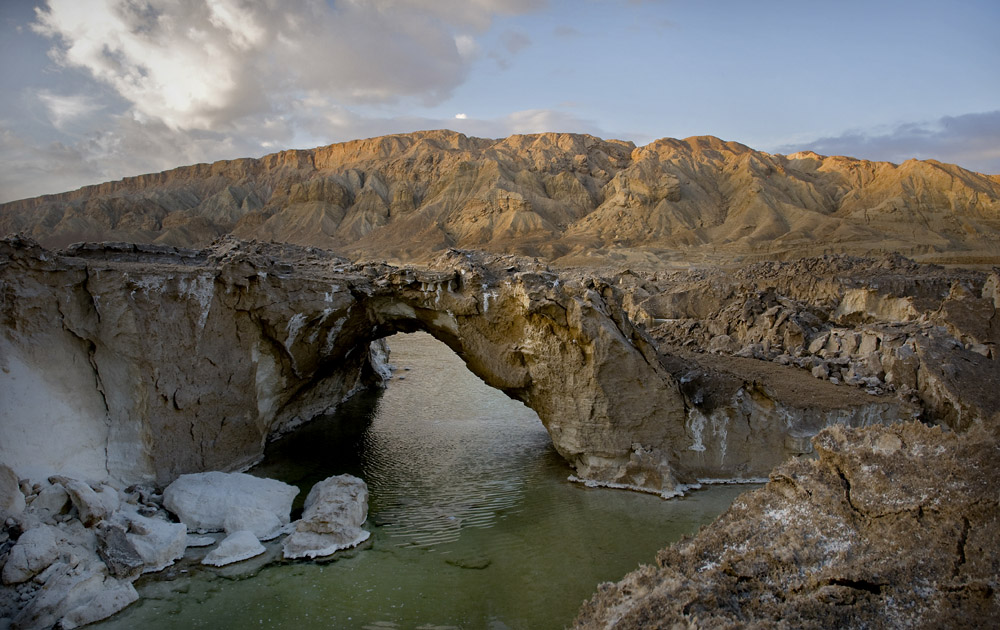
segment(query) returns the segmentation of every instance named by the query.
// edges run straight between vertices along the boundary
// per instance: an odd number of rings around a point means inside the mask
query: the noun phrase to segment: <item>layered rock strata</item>
[[[756,264],[734,269],[698,269],[660,274],[628,273],[620,277],[631,318],[644,324],[662,350],[690,357],[699,364],[763,375],[791,366],[814,378],[879,396],[887,395],[915,406],[921,417],[961,431],[1000,408],[1000,269],[981,271],[916,264],[899,256],[861,259],[844,256]],[[763,367],[762,360],[775,367]]]

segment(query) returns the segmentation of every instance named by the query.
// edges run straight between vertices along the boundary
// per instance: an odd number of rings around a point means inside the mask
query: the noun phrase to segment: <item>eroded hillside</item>
[[[899,252],[926,261],[996,264],[1000,259],[995,245],[1000,235],[1000,182],[995,178],[933,161],[910,160],[900,165],[804,153],[776,156],[712,137],[658,140],[646,146],[576,134],[540,134],[487,140],[447,131],[431,131],[348,142],[309,150],[286,151],[263,157],[189,166],[0,206],[0,233],[24,233],[52,248],[84,240],[119,240],[201,248],[221,235],[330,248],[353,257],[424,261],[450,246],[543,257],[561,264],[706,260],[710,262],[794,257],[836,252],[865,253]]]

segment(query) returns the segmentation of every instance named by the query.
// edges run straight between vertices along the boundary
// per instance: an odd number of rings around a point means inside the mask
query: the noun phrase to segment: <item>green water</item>
[[[600,582],[618,579],[641,563],[652,562],[657,550],[713,520],[747,487],[714,486],[668,502],[651,495],[585,487],[565,480],[571,471],[555,452],[534,412],[478,381],[451,351],[425,333],[391,338],[394,377],[386,391],[358,395],[331,417],[320,419],[270,446],[264,462],[251,472],[301,486],[299,505],[313,482],[344,471],[364,478],[370,488],[369,540],[363,547],[340,554],[325,562],[280,562],[265,566],[266,557],[217,570],[197,564],[207,550],[189,550],[188,558],[162,573],[136,583],[143,599],[99,627],[106,628],[392,628],[541,629],[566,627]],[[278,558],[281,542],[269,543],[267,558]]]

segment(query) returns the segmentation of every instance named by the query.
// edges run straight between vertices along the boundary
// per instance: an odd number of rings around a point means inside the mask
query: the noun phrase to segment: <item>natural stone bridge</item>
[[[716,438],[702,440],[707,411],[693,410],[649,337],[626,316],[620,292],[608,283],[583,275],[555,274],[539,263],[513,257],[450,251],[429,270],[347,262],[321,250],[227,240],[201,252],[142,245],[81,245],[56,254],[27,241],[14,238],[0,242],[0,399],[0,459],[25,476],[42,477],[56,472],[94,479],[165,483],[188,471],[243,469],[261,458],[266,441],[334,407],[359,388],[384,377],[383,336],[423,329],[452,348],[475,375],[536,411],[557,449],[582,479],[669,494],[699,477],[761,476],[788,454],[789,435],[814,432],[830,418],[812,419],[805,429],[788,420],[722,426],[712,418]],[[727,430],[735,436],[727,450]]]

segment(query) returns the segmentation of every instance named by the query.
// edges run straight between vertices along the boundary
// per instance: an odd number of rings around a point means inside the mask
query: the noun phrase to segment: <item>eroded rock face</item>
[[[370,343],[398,331],[426,330],[453,348],[479,377],[537,410],[557,449],[587,477],[617,477],[637,446],[664,451],[644,477],[664,480],[652,490],[671,490],[674,479],[668,445],[682,432],[684,407],[674,378],[659,364],[654,346],[618,307],[613,287],[591,278],[564,279],[537,263],[452,251],[432,270],[400,269],[383,265],[351,265],[322,251],[224,242],[201,253],[133,246],[80,247],[59,256],[20,241],[4,243],[4,359],[12,368],[4,372],[3,457],[28,477],[44,466],[65,466],[96,478],[110,477],[126,482],[153,480],[164,483],[187,471],[242,468],[260,458],[265,440],[321,413],[364,384],[380,379]],[[70,426],[77,447],[58,442],[59,431],[39,431],[40,426]],[[55,356],[67,373],[48,372]],[[76,398],[95,402],[74,408]],[[41,397],[43,408],[31,407]]]
[[[834,300],[830,312],[846,301],[833,282],[793,284],[794,318],[759,297],[746,302],[732,323],[718,322],[733,304],[696,284],[702,294],[664,291],[660,285],[626,273],[608,279],[589,271],[556,272],[536,260],[451,250],[428,268],[401,268],[379,263],[353,264],[322,250],[224,240],[201,252],[133,245],[81,245],[60,253],[48,252],[25,240],[0,242],[4,299],[0,386],[3,395],[0,455],[23,475],[35,478],[58,466],[90,478],[167,483],[186,472],[242,469],[262,457],[264,442],[328,410],[358,388],[383,379],[381,337],[424,329],[453,349],[482,380],[536,410],[557,449],[583,481],[644,490],[670,496],[703,479],[760,477],[790,455],[810,452],[809,438],[831,422],[858,426],[909,418],[937,407],[878,393],[842,388],[777,360],[795,349],[801,359],[822,333],[809,323],[810,301]],[[966,367],[956,363],[944,379],[923,368],[914,382],[937,400],[959,397],[970,410],[956,426],[967,426],[999,390],[984,389],[982,401],[960,395]],[[720,355],[700,355],[684,346],[685,335],[709,343],[721,335],[733,346]],[[870,299],[850,298],[841,316],[845,322],[875,308]],[[953,316],[955,330],[986,340],[968,317]],[[854,351],[893,346],[885,337],[873,344],[860,333]],[[912,343],[914,366],[939,346]],[[683,321],[662,314],[684,307],[704,319]],[[920,306],[926,292],[916,289],[893,298]],[[758,332],[767,345],[760,356],[741,351],[756,344]],[[953,309],[978,304],[955,297]],[[972,352],[988,370],[994,359]],[[652,326],[659,344],[635,320]]]
[[[735,365],[754,358],[752,373],[766,375],[774,370],[762,366],[764,361],[784,367],[794,367],[816,379],[855,389],[876,397],[888,396],[910,406],[924,419],[962,431],[1000,408],[1000,373],[997,350],[1000,345],[1000,324],[993,291],[998,273],[918,265],[897,255],[865,260],[841,255],[783,263],[761,263],[732,270],[706,269],[657,275],[633,273],[624,278],[631,317],[645,324],[660,347],[666,352],[689,355],[699,365]]]
[[[962,435],[912,423],[863,429],[827,428],[814,439],[819,460],[794,460],[776,469],[766,487],[739,498],[721,518],[694,537],[659,553],[656,567],[642,567],[617,584],[605,584],[581,612],[575,628],[679,628],[760,627],[816,628],[847,627],[893,628],[994,627],[1000,620],[1000,544],[996,535],[1000,519],[994,462],[1000,453],[997,435],[980,425]]]

